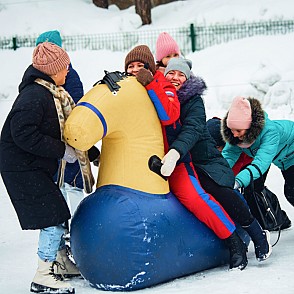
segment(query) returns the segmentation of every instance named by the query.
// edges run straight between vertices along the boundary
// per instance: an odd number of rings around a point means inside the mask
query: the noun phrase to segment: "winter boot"
[[[36,293],[53,293],[70,294],[75,293],[75,289],[71,287],[68,283],[63,281],[59,277],[54,274],[53,268],[57,262],[56,261],[52,262],[46,262],[42,260],[39,257],[38,264],[38,268],[36,273],[31,284],[31,286],[30,291]]]
[[[268,259],[271,254],[272,250],[272,247],[270,243],[270,235],[269,231],[265,230],[262,229],[260,225],[256,219],[254,219],[254,220],[249,226],[245,227],[243,227],[249,235],[254,243],[256,259],[259,261],[263,261],[267,259]]]
[[[59,251],[58,250],[56,260],[59,264],[59,266],[58,267],[58,263],[56,267],[54,267],[54,273],[59,276],[63,276],[61,277],[66,278],[80,277],[81,275],[75,264],[71,261],[67,254],[66,249],[64,249]]]
[[[232,235],[224,240],[230,252],[230,264],[229,269],[237,268],[241,270],[242,270],[247,266],[248,262],[246,254],[247,250],[247,246],[246,245],[240,238],[238,234],[237,234],[235,230]]]

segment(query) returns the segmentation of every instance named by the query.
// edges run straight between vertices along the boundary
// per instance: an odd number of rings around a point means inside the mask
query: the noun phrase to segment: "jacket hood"
[[[230,129],[228,128],[227,123],[228,112],[227,111],[226,115],[222,121],[221,126],[221,130],[222,136],[225,142],[227,142],[232,145],[237,145],[241,143],[249,144],[249,145],[253,143],[260,134],[263,129],[265,122],[266,116],[262,108],[261,104],[258,99],[252,98],[247,98],[250,103],[251,108],[252,112],[252,121],[250,127],[247,131],[244,137],[244,140],[242,141],[237,138],[234,137]]]
[[[190,77],[177,92],[178,98],[181,104],[184,103],[189,100],[193,97],[197,95],[202,95],[205,91],[207,88],[206,84],[202,78],[196,76],[192,73]]]
[[[36,78],[40,78],[44,80],[48,81],[54,84],[55,84],[54,80],[52,79],[47,75],[38,70],[31,65],[26,69],[21,82],[19,86],[19,92],[21,92],[24,88],[30,84],[34,83],[34,82]]]

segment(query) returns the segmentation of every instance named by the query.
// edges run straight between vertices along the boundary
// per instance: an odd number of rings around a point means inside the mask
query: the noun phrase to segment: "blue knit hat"
[[[41,43],[46,42],[54,43],[55,44],[60,47],[62,47],[62,40],[59,31],[55,30],[51,31],[48,31],[41,34],[39,36],[36,41],[36,46]]]
[[[207,127],[210,133],[210,134],[214,140],[215,140],[218,147],[224,147],[225,145],[225,143],[222,137],[221,132],[221,119],[217,117],[213,117],[207,121]]]
[[[165,77],[167,75],[169,71],[173,70],[177,70],[185,74],[185,75],[188,81],[189,77],[190,79],[192,65],[192,61],[182,58],[171,58],[168,63],[164,73]]]

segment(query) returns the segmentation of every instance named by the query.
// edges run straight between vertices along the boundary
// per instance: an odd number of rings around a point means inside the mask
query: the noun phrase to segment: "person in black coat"
[[[57,86],[64,84],[70,62],[68,54],[61,48],[49,42],[45,42],[37,46],[33,53],[33,63],[26,69],[19,88],[19,93],[7,117],[2,129],[0,143],[0,172],[9,196],[15,209],[21,226],[23,230],[40,229],[38,252],[39,259],[37,272],[31,285],[31,291],[36,292],[45,291],[49,293],[62,289],[63,293],[74,293],[74,289],[68,283],[56,278],[53,267],[56,263],[57,254],[63,242],[63,235],[66,229],[63,225],[71,216],[66,202],[60,190],[52,179],[58,168],[58,160],[62,158],[69,162],[73,162],[77,159],[74,149],[61,140],[61,132],[56,103],[56,98],[48,88],[57,89],[66,94],[63,88]]]
[[[180,119],[182,126],[180,131],[169,146],[169,150],[162,160],[163,164],[161,168],[163,175],[168,176],[172,173],[177,162],[181,160],[189,151],[192,158],[193,165],[197,173],[201,185],[203,189],[214,197],[223,207],[233,220],[239,223],[248,233],[254,242],[256,258],[260,261],[267,259],[271,253],[271,246],[269,243],[269,231],[263,231],[256,219],[253,217],[244,201],[238,195],[233,188],[235,180],[233,172],[228,164],[216,147],[216,143],[209,133],[206,122],[206,114],[202,96],[206,88],[206,86],[203,80],[191,74],[190,78],[186,80],[181,80],[181,76],[176,72],[182,72],[183,67],[188,70],[184,59],[180,62],[179,58],[173,58],[169,62],[165,70],[166,79],[176,86],[179,101],[181,106]]]
[[[64,173],[64,184],[61,188],[62,192],[69,204],[72,216],[78,204],[84,197],[83,188],[84,190],[84,185],[81,171],[79,163],[77,162],[67,164]],[[72,63],[70,63],[68,72],[65,83],[63,87],[70,95],[73,99],[76,104],[82,98],[84,94],[83,85],[77,71],[73,68]],[[55,30],[52,30],[41,33],[36,40],[36,46],[44,42],[50,42],[55,44],[60,47],[62,47],[62,39],[59,31]],[[100,152],[94,145],[88,152],[89,160],[94,163],[95,166],[98,166],[99,162]],[[57,172],[54,176],[54,181],[57,181]]]

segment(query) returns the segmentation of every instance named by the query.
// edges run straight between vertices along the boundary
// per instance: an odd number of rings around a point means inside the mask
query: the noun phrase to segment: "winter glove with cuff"
[[[149,70],[145,68],[141,68],[138,72],[136,76],[137,81],[141,83],[144,87],[151,83],[153,80],[154,79],[152,74]]]
[[[65,145],[65,151],[64,155],[62,159],[69,163],[73,163],[77,160],[77,156],[75,150],[70,146],[66,144]]]
[[[163,165],[161,167],[161,174],[164,176],[170,176],[174,170],[177,162],[179,160],[180,156],[179,152],[174,149],[170,149],[163,158],[161,162],[162,162]]]

